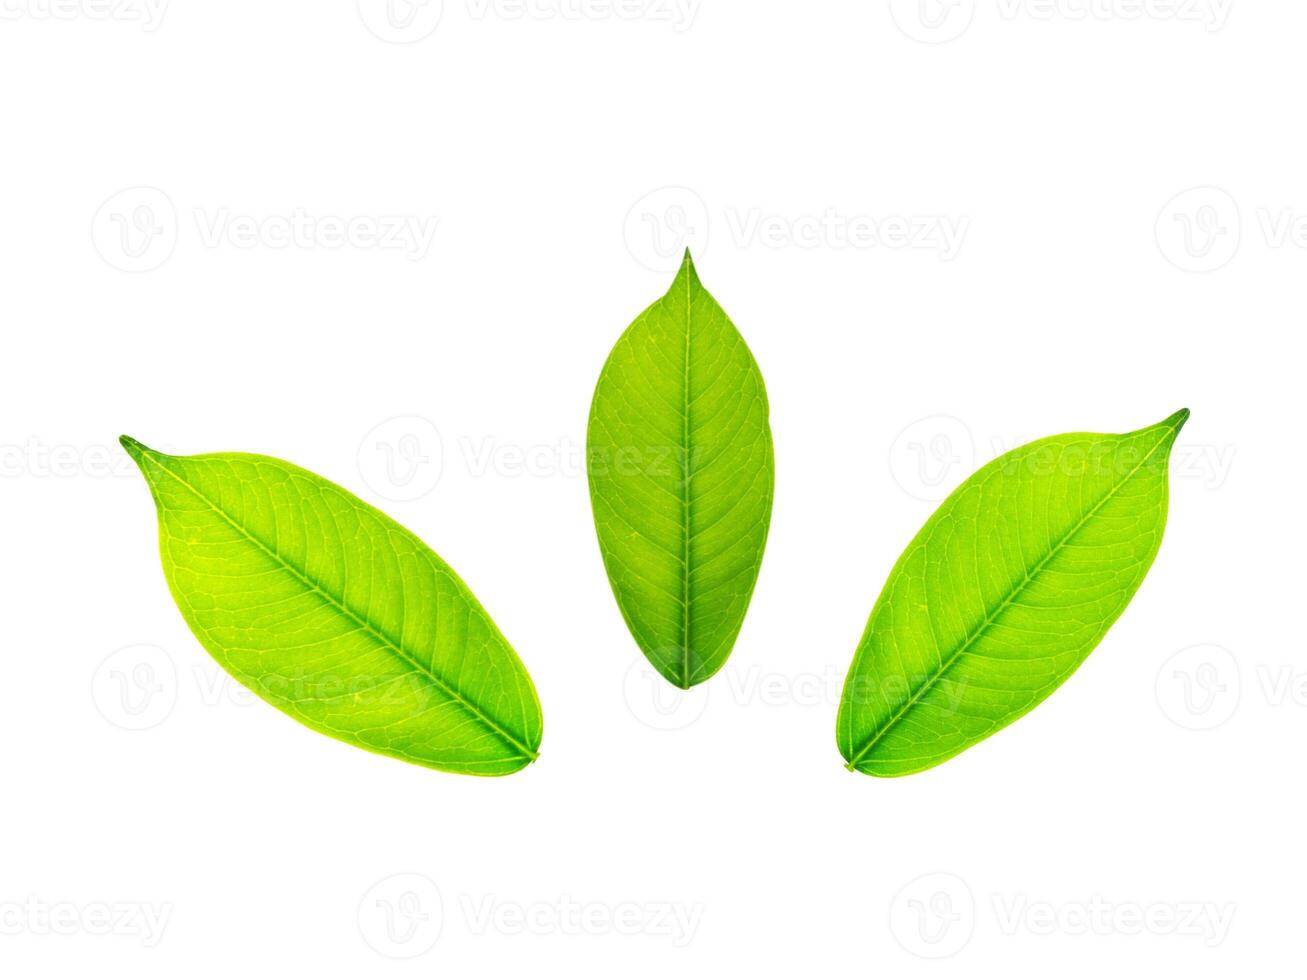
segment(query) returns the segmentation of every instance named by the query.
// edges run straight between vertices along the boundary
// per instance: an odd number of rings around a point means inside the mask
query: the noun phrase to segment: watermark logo
[[[1214,187],[1199,187],[1183,191],[1166,204],[1157,219],[1156,236],[1159,249],[1167,260],[1184,272],[1209,273],[1223,268],[1250,248],[1258,247],[1273,252],[1288,250],[1307,251],[1307,214],[1300,207],[1241,204],[1228,191]],[[1244,215],[1252,215],[1245,223]]]
[[[443,0],[357,0],[358,13],[363,23],[372,34],[383,41],[396,44],[407,44],[422,40],[434,32],[441,20],[443,12]]]
[[[394,959],[408,959],[423,955],[433,947],[440,937],[443,926],[443,905],[440,890],[428,877],[415,873],[401,873],[383,879],[370,888],[359,903],[357,918],[360,934],[369,947],[381,955]]]
[[[915,421],[902,430],[891,445],[888,467],[895,482],[912,498],[935,503],[942,501],[962,480],[974,472],[978,461],[1001,458],[1022,449],[1041,436],[992,435],[986,439],[977,438],[967,422],[950,415],[932,415]],[[1220,490],[1230,478],[1238,449],[1232,444],[1183,442],[1175,446],[1167,463],[1172,479],[1199,485],[1210,491]],[[1131,452],[1089,454],[1069,448],[1060,452],[1052,450],[1025,453],[1005,460],[1003,472],[1009,474],[1020,468],[1038,477],[1059,473],[1068,476],[1082,474],[1088,464],[1097,467],[1098,471],[1125,474],[1139,462]]]
[[[976,454],[975,440],[969,427],[955,416],[935,415],[917,420],[901,431],[892,445],[889,455],[890,471],[896,483],[913,498],[929,502],[942,501],[959,481],[974,470]]]
[[[176,705],[179,685],[176,665],[171,656],[161,648],[147,644],[135,644],[117,650],[102,661],[93,675],[91,690],[93,700],[100,713],[108,722],[123,730],[138,731],[153,728],[167,719]]]
[[[940,959],[956,955],[972,940],[980,914],[1003,937],[1063,935],[1070,937],[1147,936],[1198,940],[1211,949],[1226,941],[1237,907],[1231,902],[1178,900],[1114,900],[1100,894],[1053,900],[1018,893],[990,892],[988,906],[977,903],[969,884],[957,875],[938,871],[915,879],[899,890],[890,903],[890,931],[905,951],[926,959]]]
[[[1164,715],[1178,726],[1191,730],[1212,730],[1222,725],[1232,717],[1239,706],[1242,694],[1241,674],[1237,660],[1228,649],[1214,644],[1200,644],[1178,651],[1166,661],[1158,672],[1155,683],[1156,700]]]
[[[490,435],[452,437],[447,448],[436,425],[425,417],[409,415],[386,420],[369,431],[359,444],[358,465],[361,476],[376,493],[390,500],[411,501],[431,492],[448,469],[461,472],[472,478],[585,480],[586,474],[646,475],[673,478],[683,471],[679,446],[625,446],[588,450],[584,442],[569,434],[554,440],[529,443],[503,439]],[[0,465],[5,459],[0,445]]]
[[[113,725],[131,731],[158,727],[174,715],[179,704],[191,709],[243,710],[266,700],[276,703],[349,699],[361,708],[375,708],[382,713],[399,709],[418,710],[440,697],[415,677],[398,678],[355,671],[333,672],[315,668],[287,669],[262,676],[248,688],[206,657],[186,669],[177,667],[167,652],[148,644],[138,644],[115,652],[96,668],[92,678],[92,697],[102,716]]]
[[[719,219],[736,248],[859,250],[907,250],[931,253],[944,262],[957,258],[972,226],[970,217],[930,214],[845,212],[833,207],[806,213],[777,213],[758,207],[727,206],[718,213],[710,209],[703,197],[689,187],[662,187],[641,197],[628,211],[623,222],[623,236],[628,251],[644,268],[664,273],[676,271],[687,248],[700,255],[708,248],[710,227]]]
[[[381,498],[396,502],[413,501],[433,492],[443,472],[443,446],[439,431],[431,420],[415,415],[393,417],[377,425],[366,434],[359,444],[357,462],[360,475],[368,487]]]
[[[298,206],[283,213],[253,214],[222,207],[193,207],[190,214],[193,228],[187,238],[205,249],[332,250],[345,249],[400,253],[412,262],[423,260],[432,249],[440,219],[432,215],[394,214],[338,214],[313,212]],[[169,196],[157,187],[138,186],[119,191],[103,203],[92,220],[92,241],[97,252],[111,266],[124,272],[150,272],[170,260],[186,227]]]
[[[1176,195],[1163,208],[1156,219],[1155,232],[1157,244],[1164,257],[1176,267],[1186,272],[1205,273],[1221,269],[1232,261],[1241,246],[1242,224],[1239,206],[1233,197],[1223,189],[1209,186],[1192,188]]]
[[[697,722],[704,714],[708,701],[708,686],[704,684],[695,685],[687,690],[680,689],[669,682],[648,662],[643,659],[633,662],[624,677],[623,692],[626,703],[633,716],[650,728],[661,731],[681,730]]]
[[[969,943],[974,932],[976,915],[975,902],[969,885],[958,876],[950,873],[937,872],[920,876],[901,888],[890,903],[889,923],[891,933],[903,949],[916,956],[928,959],[941,959],[956,955]]]
[[[623,233],[627,250],[643,267],[655,272],[671,273],[678,269],[687,248],[695,254],[703,254],[708,247],[710,221],[707,205],[698,193],[686,187],[673,186],[658,189],[646,194],[630,208],[624,221]]]
[[[647,936],[669,940],[676,948],[688,945],[698,932],[704,910],[702,904],[665,901],[634,901],[578,900],[569,895],[525,901],[488,894],[474,895],[464,893],[450,903],[449,923],[461,926],[474,939],[490,935],[509,936]],[[399,873],[383,879],[367,891],[357,908],[358,928],[365,943],[376,952],[391,959],[413,959],[426,953],[439,941],[446,924],[442,893],[431,879],[419,873]]]
[[[97,210],[92,223],[92,238],[96,250],[109,265],[124,272],[147,272],[156,269],[170,258],[176,246],[178,233],[178,223],[176,210],[167,194],[155,187],[138,186],[124,189],[111,196]]]
[[[962,35],[970,26],[975,14],[975,0],[889,0],[889,8],[892,19],[901,32],[913,40],[929,44],[939,44],[954,40]]]

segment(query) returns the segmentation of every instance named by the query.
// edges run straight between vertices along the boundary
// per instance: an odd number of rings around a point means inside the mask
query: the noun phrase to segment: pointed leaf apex
[[[1164,421],[1164,425],[1174,429],[1178,433],[1183,427],[1190,416],[1190,410],[1187,408],[1183,408]]]
[[[152,450],[128,435],[121,435],[119,438],[120,443],[133,460],[139,463],[142,456]]]
[[[687,247],[685,251],[673,285],[673,289],[678,285],[687,283],[694,285],[701,283],[689,248]]]

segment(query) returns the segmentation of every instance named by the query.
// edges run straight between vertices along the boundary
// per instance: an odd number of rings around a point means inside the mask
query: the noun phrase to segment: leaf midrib
[[[482,712],[457,689],[409,654],[363,616],[338,599],[316,582],[305,572],[266,544],[243,525],[235,520],[215,502],[184,478],[170,469],[155,455],[152,460],[160,470],[175,480],[276,563],[294,576],[313,593],[335,608],[419,673],[427,677],[434,685],[451,698],[451,703],[468,713],[526,758],[534,762],[538,755]]]
[[[858,765],[875,746],[926,695],[971,648],[982,635],[1043,570],[1060,551],[1149,461],[1166,442],[1171,430],[1169,426],[1156,443],[1137,465],[1117,483],[1059,539],[1018,584],[1007,593],[1000,603],[987,613],[983,621],[960,643],[955,651],[904,704],[904,705],[870,736],[848,762],[845,768],[854,772]]]
[[[686,275],[686,308],[682,408],[682,445],[681,449],[682,469],[681,492],[682,514],[682,666],[681,686],[687,690],[690,686],[690,632],[691,628],[690,551],[693,536],[691,532],[691,490],[690,451],[691,425],[690,421],[691,403],[691,366],[692,292],[691,276]]]

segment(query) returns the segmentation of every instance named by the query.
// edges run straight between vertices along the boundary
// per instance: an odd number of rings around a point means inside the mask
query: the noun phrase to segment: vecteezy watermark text
[[[409,872],[389,876],[370,887],[359,903],[357,917],[360,934],[371,949],[389,958],[408,959],[422,955],[436,944],[447,925],[457,926],[474,938],[496,935],[510,937],[530,935],[649,937],[683,947],[692,942],[700,927],[704,911],[703,904],[672,901],[579,899],[567,894],[530,900],[487,894],[460,894],[452,905],[459,915],[447,915],[441,889],[428,876]]]
[[[909,249],[933,252],[943,261],[950,261],[958,255],[971,224],[968,216],[928,215],[893,215],[845,214],[828,207],[819,214],[799,215],[767,214],[757,207],[746,210],[728,209],[725,216],[728,231],[737,247],[746,248],[755,245],[776,249],[792,247],[802,249]]]
[[[223,206],[212,207],[196,206],[191,215],[195,239],[204,249],[333,250],[344,249],[399,253],[411,261],[420,261],[430,252],[440,220],[434,215],[400,214],[336,214],[295,207],[281,213],[254,214]],[[157,187],[137,186],[118,191],[103,202],[92,220],[92,241],[97,252],[112,268],[134,273],[154,271],[170,259],[179,245],[185,225],[171,197]]]
[[[981,442],[966,422],[956,416],[939,414],[915,420],[904,427],[891,445],[888,463],[892,479],[910,496],[928,502],[942,501],[982,460]],[[1192,442],[1184,437],[1173,448],[1168,461],[1171,478],[1193,482],[1208,490],[1220,490],[1230,477],[1236,458],[1235,445]],[[1034,453],[1022,458],[1020,465],[1033,475],[1055,472],[1084,472],[1087,466],[1106,467],[1115,472],[1125,472],[1140,461],[1135,453],[1123,451],[1116,453],[1109,449],[1098,453]],[[991,458],[999,457],[1030,442],[1035,436],[1027,438],[994,435],[988,441]]]
[[[609,450],[587,447],[581,438],[565,435],[550,441],[520,442],[489,435],[459,435],[449,448],[434,421],[418,415],[399,415],[372,426],[359,442],[357,460],[360,476],[374,493],[391,501],[412,501],[433,492],[446,470],[456,469],[473,478],[585,479],[587,473],[613,472],[619,475],[646,475],[674,480],[687,471],[687,455],[681,447],[668,445],[622,446]]]
[[[0,0],[0,20],[16,21],[20,20],[69,22],[74,21],[106,22],[139,25],[143,31],[149,33],[157,30],[162,23],[170,0]]]
[[[344,216],[312,214],[302,208],[295,208],[289,214],[260,216],[235,213],[227,207],[212,209],[196,208],[194,217],[201,243],[205,248],[217,248],[227,245],[239,249],[268,248],[333,249],[348,248],[362,250],[401,251],[410,260],[422,259],[431,247],[439,221],[435,216],[397,215],[364,215]]]
[[[647,660],[634,659],[623,677],[623,695],[630,713],[646,726],[661,731],[683,730],[698,721],[707,711],[711,695],[714,703],[730,703],[739,707],[778,708],[835,708],[841,704],[876,704],[891,711],[904,704],[930,679],[924,675],[915,677],[899,675],[862,676],[846,681],[846,665],[829,664],[820,670],[786,673],[766,670],[756,664],[744,669],[728,662],[712,685],[698,684],[686,690],[669,684]],[[936,689],[942,694],[937,706],[947,712],[957,711],[966,692],[965,685],[957,683]]]
[[[981,919],[1003,936],[1131,937],[1142,936],[1197,942],[1211,949],[1222,944],[1228,937],[1236,911],[1235,903],[1206,900],[1121,900],[1094,893],[1085,898],[1035,898],[1021,892],[992,892],[987,903],[978,901],[970,884],[957,874],[938,871],[915,878],[900,889],[889,903],[889,931],[904,950],[925,959],[939,959],[957,955],[969,944]]]
[[[1235,0],[995,0],[983,7],[985,15],[996,14],[1002,23],[1022,21],[1038,23],[1125,22],[1172,23],[1197,26],[1208,32],[1223,30],[1229,19]],[[977,19],[978,0],[887,0],[892,20],[902,33],[913,40],[928,44],[942,44],[956,39],[967,33]]]
[[[16,936],[21,935],[66,937],[79,935],[135,937],[146,949],[159,945],[173,911],[172,903],[49,901],[39,896],[30,895],[21,901],[0,901],[0,936]]]
[[[665,901],[604,901],[578,900],[564,894],[554,899],[528,902],[502,899],[493,895],[475,896],[461,896],[460,907],[471,934],[477,936],[496,934],[509,936],[528,935],[594,936],[598,935],[649,936],[669,940],[673,946],[684,947],[692,941],[701,923],[703,908],[700,903],[688,904]]]
[[[461,13],[468,21],[481,22],[492,20],[507,22],[527,21],[568,23],[637,22],[669,25],[673,32],[680,33],[690,29],[696,20],[702,0],[464,0]],[[360,18],[369,31],[381,40],[397,44],[411,44],[430,36],[443,20],[444,0],[356,0]]]
[[[694,25],[702,0],[465,0],[467,15],[474,20],[498,19],[507,21],[526,20],[576,22],[586,21],[593,22],[612,21],[662,23],[670,25],[674,32],[684,32]]]
[[[623,221],[623,237],[629,253],[643,266],[657,272],[671,272],[676,270],[687,248],[699,255],[706,251],[712,226],[723,226],[736,248],[912,251],[931,255],[942,261],[951,261],[959,255],[972,225],[969,216],[928,213],[853,211],[829,207],[810,212],[786,213],[755,206],[729,206],[715,212],[695,190],[681,186],[668,186],[646,193],[630,207]]]
[[[69,444],[49,444],[33,435],[22,443],[0,444],[0,478],[17,478],[22,477],[58,479],[80,477],[101,478],[134,476],[136,469],[131,459],[118,445],[98,444],[81,445]]]

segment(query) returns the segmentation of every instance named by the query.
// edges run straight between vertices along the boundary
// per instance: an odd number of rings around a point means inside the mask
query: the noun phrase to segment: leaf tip
[[[119,436],[119,442],[132,459],[139,464],[142,456],[151,450],[135,439],[125,434]]]
[[[1149,427],[1148,432],[1158,435],[1169,448],[1176,441],[1181,430],[1190,416],[1190,409],[1182,408],[1154,426]]]
[[[694,284],[698,283],[699,279],[690,249],[687,247],[684,252],[682,261],[676,277],[676,282],[688,282]]]

